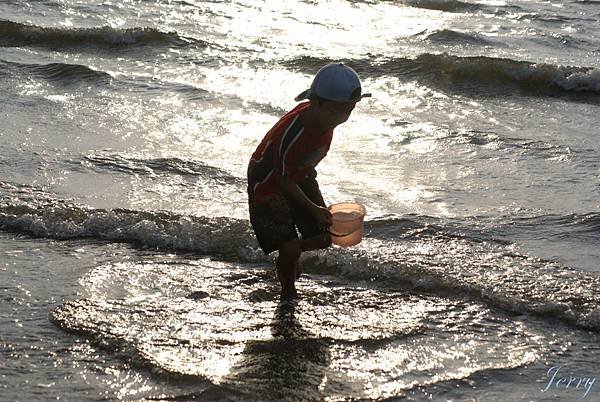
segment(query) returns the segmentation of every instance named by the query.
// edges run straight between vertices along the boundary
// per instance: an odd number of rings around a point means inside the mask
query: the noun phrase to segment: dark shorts
[[[258,204],[254,202],[253,195],[249,188],[249,203],[250,221],[261,249],[267,254],[279,249],[284,242],[298,238],[297,229],[304,239],[327,232],[327,229],[319,228],[314,218],[306,211],[296,203],[282,194],[278,194],[268,200]],[[300,188],[315,204],[326,207],[315,176],[307,178],[298,184]]]

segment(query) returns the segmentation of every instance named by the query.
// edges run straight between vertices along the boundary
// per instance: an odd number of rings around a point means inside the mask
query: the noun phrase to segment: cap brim
[[[310,94],[310,88],[297,95],[294,99],[295,99],[295,101],[301,101],[309,98]]]
[[[370,97],[368,98],[372,97],[372,94],[370,93],[366,93],[364,94],[360,94],[362,95],[355,99],[356,103],[357,102],[361,100],[363,98]]]
[[[358,102],[363,98],[367,97],[371,97],[373,95],[370,93],[364,93],[366,94],[361,94],[361,95],[355,98],[348,100],[339,100],[339,102]]]

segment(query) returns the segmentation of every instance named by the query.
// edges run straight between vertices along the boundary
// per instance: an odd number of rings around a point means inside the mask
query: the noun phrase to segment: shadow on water
[[[331,360],[330,346],[331,339],[317,337],[302,327],[296,318],[297,303],[291,302],[280,302],[275,310],[271,325],[272,338],[267,340],[257,340],[247,342],[239,360],[232,368],[229,375],[216,385],[195,396],[200,400],[256,400],[275,401],[318,400],[324,399],[320,389],[326,377],[327,370]]]

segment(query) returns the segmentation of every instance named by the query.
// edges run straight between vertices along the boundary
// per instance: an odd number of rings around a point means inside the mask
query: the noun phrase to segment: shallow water
[[[598,109],[600,102],[598,3],[591,1],[564,2],[419,0],[398,2],[352,1],[228,2],[131,0],[118,2],[8,0],[0,8],[0,400],[399,400],[600,400],[599,385],[568,387],[554,381],[560,377],[599,378],[600,278],[598,243],[600,235]],[[342,59],[361,74],[364,89],[374,95],[359,104],[348,122],[336,129],[330,153],[319,166],[319,182],[327,203],[354,201],[366,205],[365,239],[356,247],[331,249],[302,256],[301,301],[294,305],[279,304],[271,259],[260,252],[248,223],[245,172],[250,155],[266,131],[287,111],[321,65]]]

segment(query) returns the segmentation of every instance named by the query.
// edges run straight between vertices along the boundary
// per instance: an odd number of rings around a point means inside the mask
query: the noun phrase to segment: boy
[[[302,251],[326,248],[332,243],[328,229],[331,223],[331,214],[325,204],[317,182],[315,167],[326,155],[331,143],[334,128],[348,119],[357,101],[371,94],[361,94],[360,80],[355,71],[342,63],[331,63],[321,68],[315,76],[310,88],[296,97],[295,101],[310,100],[298,105],[279,120],[266,135],[253,154],[248,167],[248,187],[250,220],[260,246],[266,255],[278,249],[279,253],[276,263],[277,274],[281,285],[281,296],[283,300],[297,298],[295,282],[301,273],[298,261]],[[300,240],[297,235],[296,227],[302,235]]]

